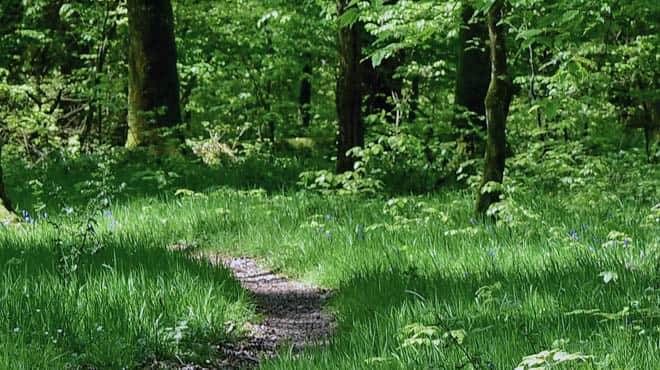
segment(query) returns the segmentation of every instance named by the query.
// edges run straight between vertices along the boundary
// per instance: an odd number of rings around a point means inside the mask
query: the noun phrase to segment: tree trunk
[[[337,164],[337,173],[353,170],[356,159],[351,156],[347,155],[347,151],[354,147],[360,147],[364,145],[364,128],[361,115],[362,101],[362,67],[360,62],[361,58],[361,43],[360,36],[363,28],[361,24],[357,23],[339,29],[339,72],[336,89],[336,106],[339,123],[339,130]],[[341,16],[347,10],[348,0],[337,0],[338,14]]]
[[[645,122],[644,129],[645,133],[646,149],[647,157],[650,163],[656,163],[660,162],[660,100],[655,100],[646,105],[648,118]]]
[[[128,0],[129,36],[129,107],[128,120],[129,130],[126,146],[130,148],[163,144],[161,129],[172,127],[181,123],[181,112],[179,98],[179,81],[177,76],[173,13],[170,0]]]
[[[486,45],[488,37],[488,28],[484,21],[475,22],[471,21],[475,13],[475,9],[469,5],[467,1],[463,1],[461,15],[462,22],[459,33],[459,46],[457,66],[455,101],[457,109],[457,116],[454,120],[454,125],[460,132],[477,127],[486,130],[486,123],[484,118],[486,109],[484,103],[489,86],[491,70],[489,55],[486,49]],[[458,139],[469,155],[477,154],[478,134],[461,132]],[[464,113],[468,113],[470,118],[466,118]]]
[[[491,182],[502,183],[505,168],[506,136],[506,124],[511,98],[511,85],[508,74],[505,41],[506,30],[505,25],[500,23],[502,19],[504,10],[504,0],[496,0],[488,12],[488,24],[490,40],[491,80],[485,101],[487,125],[487,146],[486,150],[484,172],[476,203],[476,213],[483,216],[490,205],[500,200],[500,191],[484,191],[484,186]]]
[[[2,156],[2,144],[0,141],[0,224],[7,222],[12,222],[16,221],[16,217],[13,211],[14,211],[6,192],[3,179],[2,162],[1,160]]]
[[[312,86],[311,79],[313,71],[310,60],[311,56],[307,55],[306,57],[307,61],[303,68],[303,74],[301,83],[300,87],[299,104],[299,108],[300,112],[301,120],[303,127],[309,127],[311,120],[311,115],[310,111],[312,94]]]

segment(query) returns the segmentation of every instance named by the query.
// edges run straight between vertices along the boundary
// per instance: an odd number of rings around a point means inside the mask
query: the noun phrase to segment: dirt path
[[[209,257],[213,264],[222,264],[231,270],[244,288],[251,292],[257,305],[257,311],[264,319],[259,323],[250,325],[247,340],[233,348],[222,348],[233,367],[250,367],[258,365],[260,359],[273,356],[278,346],[292,346],[296,351],[308,346],[325,344],[335,326],[334,317],[323,312],[323,305],[331,293],[327,290],[311,287],[299,282],[293,281],[264,269],[253,259],[244,257],[238,258],[230,258],[215,255]]]

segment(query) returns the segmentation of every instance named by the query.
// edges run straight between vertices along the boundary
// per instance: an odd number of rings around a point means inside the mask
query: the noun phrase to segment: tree
[[[504,11],[504,0],[496,0],[488,11],[487,19],[490,43],[491,79],[485,103],[487,126],[487,143],[483,176],[476,203],[476,214],[483,214],[487,211],[490,205],[500,200],[500,191],[490,186],[492,182],[502,184],[505,166],[506,134],[506,122],[511,101],[511,84],[508,74],[505,42],[506,30],[505,25],[501,22]]]
[[[348,155],[347,151],[354,147],[360,147],[364,145],[364,128],[361,115],[362,103],[362,86],[361,43],[362,25],[358,22],[346,22],[343,17],[348,10],[349,0],[337,0],[337,8],[340,19],[339,36],[339,73],[336,88],[336,106],[339,123],[339,130],[337,164],[337,172],[342,173],[353,169],[356,159],[352,156]]]
[[[2,163],[1,164],[2,150],[2,146],[3,144],[0,140],[0,222],[10,222],[15,220],[15,216],[13,213],[13,209],[10,201],[5,189],[3,178]]]
[[[485,48],[488,36],[488,28],[483,21],[474,19],[476,12],[470,1],[466,0],[462,2],[456,81],[455,103],[459,111],[454,121],[454,125],[457,129],[462,131],[458,140],[465,146],[468,154],[476,154],[478,136],[473,132],[469,133],[474,127],[486,129],[484,101],[489,87],[490,63],[488,52]]]
[[[181,112],[179,98],[179,83],[176,64],[176,49],[174,35],[174,26],[172,6],[170,0],[129,0],[127,4],[129,24],[129,102],[127,147],[149,146],[158,144],[162,142],[160,130],[172,127],[181,123]]]

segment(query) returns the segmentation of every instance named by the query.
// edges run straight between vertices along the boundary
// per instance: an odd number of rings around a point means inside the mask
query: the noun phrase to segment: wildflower
[[[20,328],[19,327],[15,327],[13,330],[14,333],[16,333],[20,332]]]
[[[578,235],[577,231],[573,230],[569,232],[569,237],[570,235],[571,239],[575,241],[578,240]]]
[[[102,201],[102,205],[104,206],[108,206],[109,204],[109,200],[107,198],[103,198]]]
[[[104,216],[109,218],[113,216],[113,214],[111,210],[107,210],[104,212]]]
[[[9,226],[10,224],[10,222],[8,221],[4,221],[2,224],[5,228]]]
[[[624,247],[625,247],[629,246],[630,242],[631,241],[627,238],[624,238],[623,241]]]
[[[611,213],[609,212],[608,212],[605,217],[607,219],[611,219],[613,217]]]
[[[329,214],[328,214],[325,216],[326,220],[331,221],[333,220],[333,216]]]
[[[26,210],[22,210],[22,216],[25,222],[30,223],[28,224],[32,224],[36,221],[28,214],[30,213]]]
[[[42,218],[47,219],[49,217],[48,213],[43,213],[43,214]]]
[[[96,331],[98,332],[102,332],[103,330],[103,326],[99,326],[101,325],[97,326]]]
[[[116,228],[116,220],[112,219],[110,224],[109,227],[111,232],[115,232]]]
[[[64,210],[67,215],[69,215],[73,213],[73,208],[71,207],[65,207]]]
[[[319,226],[317,229],[318,233],[323,233],[325,231],[323,226]]]
[[[493,258],[496,256],[497,252],[495,249],[490,248],[487,252],[490,257]]]
[[[476,224],[476,220],[473,218],[470,219],[470,224],[473,226],[477,225]]]
[[[588,226],[586,224],[582,224],[581,227],[583,232],[586,232],[588,230]]]
[[[393,268],[392,267],[388,267],[387,271],[388,273],[392,273],[393,272]]]
[[[63,332],[63,329],[57,329],[57,333],[60,334],[64,333]]]
[[[491,227],[493,226],[487,225],[485,228],[487,231],[492,233],[493,232],[494,232],[493,228]]]
[[[592,245],[591,245],[588,247],[591,252],[595,252],[595,247]]]
[[[330,231],[326,231],[325,236],[327,240],[331,240],[332,238],[331,232]]]
[[[355,232],[357,236],[358,239],[362,241],[366,240],[365,229],[364,225],[358,225],[356,228]]]

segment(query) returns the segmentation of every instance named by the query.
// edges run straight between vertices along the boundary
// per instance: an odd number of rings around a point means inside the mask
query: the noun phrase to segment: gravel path
[[[233,348],[222,348],[236,367],[250,367],[258,365],[260,359],[273,356],[279,346],[290,346],[296,351],[308,346],[325,345],[335,326],[334,317],[322,311],[324,303],[331,293],[327,290],[311,287],[299,282],[293,281],[260,267],[255,260],[247,257],[233,258],[214,255],[209,257],[213,264],[222,264],[232,271],[243,287],[252,293],[257,305],[257,311],[264,318],[257,324],[250,324],[248,338],[244,342]]]

